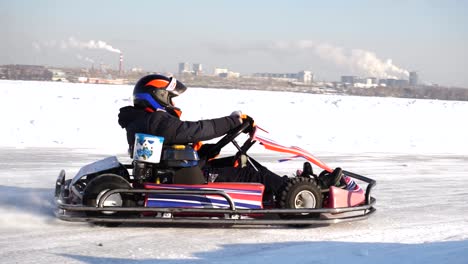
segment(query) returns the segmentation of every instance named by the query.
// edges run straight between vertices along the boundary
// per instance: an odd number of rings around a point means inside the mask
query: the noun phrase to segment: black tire
[[[83,205],[88,206],[96,207],[98,203],[98,197],[103,191],[115,189],[130,189],[132,188],[129,182],[122,177],[118,175],[114,174],[104,174],[96,177],[91,180],[87,185],[84,191],[83,196]],[[110,196],[116,201],[116,206],[129,207],[135,206],[135,203],[131,195],[127,194],[116,194]],[[85,214],[90,217],[103,216],[128,216],[132,214],[128,212],[117,212],[109,210],[110,211],[103,212],[89,211]],[[116,226],[111,224],[105,226]]]
[[[323,198],[320,187],[316,183],[314,179],[306,177],[296,177],[288,179],[290,180],[284,185],[282,190],[279,196],[279,207],[285,209],[315,208],[322,208]],[[318,218],[321,214],[317,214],[303,214],[285,215],[283,214],[279,216],[284,219],[301,218],[301,219],[308,218]]]
[[[58,177],[56,181],[55,192],[54,196],[55,196],[56,199],[60,198],[63,188],[63,187],[65,184],[65,171],[63,170],[61,170]]]

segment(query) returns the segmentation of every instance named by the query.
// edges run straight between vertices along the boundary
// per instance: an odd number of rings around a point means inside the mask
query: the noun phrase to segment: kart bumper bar
[[[218,213],[214,213],[214,215],[224,214],[224,218],[210,218],[206,217],[206,213],[210,213],[214,211],[210,209],[202,209],[198,210],[192,209],[182,209],[174,210],[174,208],[134,208],[133,212],[139,211],[168,213],[172,211],[187,213],[199,213],[205,215],[205,217],[122,217],[103,216],[97,217],[75,216],[59,213],[56,214],[58,218],[66,221],[81,222],[106,223],[143,223],[166,224],[193,224],[248,225],[303,225],[326,224],[330,224],[362,220],[366,219],[373,214],[377,210],[372,206],[369,207],[365,209],[361,208],[359,209],[365,212],[359,215],[347,216],[337,216],[329,218],[299,218],[293,219],[269,218],[265,215],[279,215],[277,214],[296,216],[301,214],[294,209],[272,209],[246,210],[240,209],[231,213],[229,210],[222,210]],[[94,207],[78,207],[81,209],[97,209]],[[243,218],[239,215],[249,214],[249,218]],[[262,215],[265,217],[255,219],[254,215]],[[312,209],[307,212],[318,213]],[[120,209],[112,208],[113,211],[120,211]],[[376,202],[372,197],[372,205]],[[153,209],[151,210],[139,210],[141,209]],[[124,208],[128,210],[133,208]],[[331,211],[335,209],[327,209]],[[302,210],[299,212],[306,212]],[[104,210],[109,211],[109,209]]]
[[[56,214],[58,218],[67,221],[72,221],[102,223],[144,223],[167,224],[204,224],[253,225],[300,225],[329,224],[367,219],[376,212],[375,205],[376,199],[371,196],[371,190],[376,184],[375,180],[347,171],[343,171],[344,174],[367,183],[365,204],[353,207],[329,208],[285,209],[238,209],[230,197],[224,191],[216,190],[171,190],[121,189],[110,190],[103,194],[97,207],[92,207],[65,203],[56,196],[57,209]],[[219,195],[228,201],[229,208],[170,208],[148,207],[107,207],[103,205],[105,200],[111,195],[116,193],[141,194],[180,194],[207,195]],[[116,212],[112,215],[106,214],[91,217],[85,216],[84,212],[110,212]],[[118,212],[134,213],[133,216],[121,217]],[[306,214],[312,214],[309,219]]]

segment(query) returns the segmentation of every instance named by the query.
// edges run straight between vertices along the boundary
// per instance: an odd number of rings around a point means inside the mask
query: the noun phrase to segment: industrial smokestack
[[[122,76],[123,66],[123,55],[124,54],[120,53],[119,66],[119,75]]]

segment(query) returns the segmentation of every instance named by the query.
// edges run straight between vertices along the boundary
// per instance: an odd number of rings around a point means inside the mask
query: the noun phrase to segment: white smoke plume
[[[89,40],[88,42],[84,42],[76,40],[74,37],[70,37],[67,42],[66,44],[67,44],[72,47],[80,48],[95,49],[103,49],[108,51],[117,53],[121,53],[121,51],[120,50],[115,48],[103,41],[99,40],[95,41],[96,40]]]
[[[347,67],[351,71],[356,73],[365,74],[372,77],[385,78],[395,78],[408,77],[410,73],[406,70],[394,65],[391,59],[382,60],[373,52],[360,49],[346,49],[336,46],[324,43],[317,42],[309,40],[303,40],[296,42],[275,42],[268,48],[273,51],[295,51],[310,52],[324,60],[330,61],[338,65]]]
[[[73,37],[69,37],[67,40],[63,40],[57,41],[55,40],[39,42],[33,42],[32,45],[35,50],[40,51],[44,48],[50,48],[71,49],[100,49],[116,53],[120,53],[122,51],[101,40],[97,40],[81,41]]]
[[[88,57],[83,56],[79,54],[77,54],[76,57],[80,60],[85,61],[90,63],[94,63],[95,61],[92,59]]]
[[[359,75],[363,77],[394,78],[398,79],[403,78],[408,78],[409,74],[408,71],[393,64],[392,59],[383,60],[377,57],[376,53],[360,49],[349,49],[322,42],[310,40],[302,40],[300,41],[281,41],[266,43],[258,43],[243,45],[235,45],[230,43],[223,45],[215,44],[211,46],[213,51],[224,54],[228,53],[235,54],[243,54],[256,53],[263,54],[280,59],[282,61],[288,60],[293,57],[301,57],[309,59],[314,59],[318,58],[323,61],[331,62],[333,64],[344,68],[352,74]],[[311,54],[314,58],[310,58]]]
[[[63,48],[63,46],[60,41],[52,40],[48,40],[50,41],[44,41],[40,42],[36,41],[33,42],[32,45],[34,49],[40,52],[41,51],[45,48]]]

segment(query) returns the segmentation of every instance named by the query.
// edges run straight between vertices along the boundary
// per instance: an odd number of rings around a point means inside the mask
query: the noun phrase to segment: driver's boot
[[[332,186],[339,187],[341,186],[341,180],[343,177],[343,173],[341,168],[335,168],[332,173],[325,172],[320,175],[319,179],[321,183],[321,187],[324,188],[328,188]]]
[[[313,169],[310,163],[308,162],[304,162],[302,171],[301,169],[296,171],[296,176],[305,177],[309,177],[314,176],[313,171]]]

